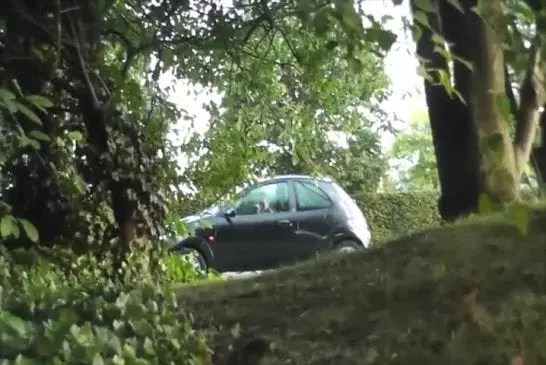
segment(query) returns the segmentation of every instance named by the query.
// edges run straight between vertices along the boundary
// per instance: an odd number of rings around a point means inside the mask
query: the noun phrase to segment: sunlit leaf
[[[447,0],[448,3],[454,7],[459,11],[462,13],[464,13],[464,9],[460,1],[461,0]]]
[[[0,88],[0,100],[4,102],[8,101],[13,100],[16,98],[15,94],[4,88]]]
[[[5,237],[6,237],[12,234],[13,230],[13,217],[10,215],[6,215],[1,218],[0,223],[0,236]]]
[[[14,104],[16,105],[17,111],[18,111],[24,114],[28,119],[37,124],[40,125],[42,124],[41,120],[33,111],[23,104],[20,103],[15,101]]]
[[[29,239],[33,242],[37,242],[39,239],[39,234],[35,226],[29,221],[28,220],[19,218],[19,221],[25,233]]]
[[[67,138],[74,141],[82,141],[83,139],[83,134],[79,131],[71,131],[67,134]]]
[[[414,20],[418,22],[422,25],[429,29],[433,29],[432,28],[429,22],[428,17],[426,13],[422,11],[415,11],[413,14],[413,16]]]

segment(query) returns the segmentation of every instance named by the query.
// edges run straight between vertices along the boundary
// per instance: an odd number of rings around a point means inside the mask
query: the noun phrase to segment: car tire
[[[347,253],[351,253],[358,250],[362,248],[363,246],[356,242],[352,240],[345,240],[341,241],[335,245],[334,250],[338,253],[343,253],[343,254]]]
[[[209,269],[205,256],[201,252],[200,250],[194,248],[184,247],[181,253],[183,256],[187,257],[189,263],[199,272],[204,274],[208,273]]]

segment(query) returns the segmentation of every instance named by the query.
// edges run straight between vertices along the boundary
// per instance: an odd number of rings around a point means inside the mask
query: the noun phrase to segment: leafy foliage
[[[322,40],[311,30],[304,29],[302,21],[291,19],[277,24],[278,30],[272,32],[256,31],[244,46],[239,56],[229,64],[228,70],[216,85],[224,96],[221,105],[210,105],[211,122],[210,129],[201,137],[197,137],[191,142],[201,147],[195,152],[198,156],[188,170],[188,178],[199,191],[202,199],[208,194],[212,200],[224,194],[234,185],[260,176],[291,173],[322,174],[333,176],[352,190],[375,190],[382,172],[385,167],[377,135],[373,128],[372,119],[382,115],[377,109],[377,104],[386,94],[387,79],[382,70],[381,60],[368,47],[353,53],[363,66],[355,71],[351,63],[341,55],[321,46]],[[322,33],[333,42],[341,33],[340,27],[332,27]],[[333,133],[342,134],[341,144],[331,139]],[[344,136],[349,146],[343,146]]]
[[[391,162],[391,167],[399,177],[396,182],[396,188],[403,191],[414,190],[439,190],[439,184],[430,125],[427,116],[415,115],[414,120],[409,123],[409,131],[397,134],[390,152]]]
[[[182,269],[175,273],[161,268],[153,273],[146,264],[148,260],[140,254],[129,258],[124,280],[113,282],[105,277],[104,272],[113,269],[111,260],[98,260],[91,256],[75,256],[72,252],[56,249],[43,252],[17,250],[0,255],[0,360],[12,363],[110,364],[121,363],[154,364],[191,364],[207,362],[209,351],[203,335],[191,330],[192,318],[179,306],[172,285],[180,283]],[[187,282],[196,280],[197,274],[186,266],[183,279]],[[172,259],[162,253],[160,262]],[[50,260],[43,259],[45,253],[51,256]]]
[[[373,244],[380,244],[412,232],[435,226],[440,223],[440,216],[437,208],[438,204],[439,192],[428,191],[426,192],[410,192],[367,194],[362,194],[356,197],[358,203],[367,218],[372,237]]]

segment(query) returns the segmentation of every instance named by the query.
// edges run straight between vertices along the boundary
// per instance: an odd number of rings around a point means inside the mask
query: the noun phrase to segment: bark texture
[[[427,24],[420,24],[421,33],[417,41],[417,53],[428,71],[425,81],[425,89],[441,187],[440,212],[444,220],[450,221],[476,211],[480,195],[485,193],[495,204],[502,205],[518,198],[519,183],[532,151],[539,119],[539,107],[545,103],[543,64],[541,58],[543,51],[542,33],[538,34],[529,52],[529,62],[519,93],[519,101],[515,99],[507,66],[505,62],[503,46],[506,23],[502,0],[477,1],[473,0],[461,1],[463,9],[455,8],[451,0],[435,0],[431,11],[422,12],[419,17],[415,17],[417,26],[426,13]],[[443,46],[433,34],[444,37],[454,62],[450,71],[448,64],[439,47]],[[448,92],[440,82],[440,72],[449,75],[460,98]],[[544,156],[539,164],[546,173],[546,151],[534,150],[537,161]],[[510,134],[510,123],[516,123],[516,134],[513,141]],[[412,5],[414,14],[420,10],[414,1]]]
[[[448,64],[445,57],[435,50],[439,45],[433,41],[433,32],[443,35],[451,44],[451,51],[463,57],[469,56],[467,49],[464,45],[466,34],[461,31],[461,26],[465,21],[464,15],[445,1],[436,1],[434,5],[434,12],[427,12],[427,19],[433,30],[429,29],[425,26],[420,27],[421,34],[417,41],[417,53],[423,64],[429,72],[429,77],[425,78],[425,92],[429,115],[441,189],[441,196],[439,202],[439,210],[443,220],[452,221],[460,217],[474,212],[477,208],[478,197],[482,189],[479,166],[480,160],[477,137],[473,121],[468,108],[461,100],[454,96],[450,96],[444,86],[440,84],[440,71],[449,74]],[[454,68],[454,85],[463,97],[468,94],[471,71],[461,63],[455,63]],[[414,2],[413,9],[417,10]]]
[[[505,92],[505,79],[503,47],[503,23],[502,0],[490,0],[480,3],[480,16],[473,12],[468,12],[468,24],[472,37],[468,44],[471,49],[471,60],[473,67],[471,82],[471,90],[468,100],[474,118],[481,143],[482,163],[482,170],[484,177],[484,192],[497,203],[509,202],[517,198],[519,180],[509,128],[508,115],[503,115],[500,106],[502,100],[507,100]]]

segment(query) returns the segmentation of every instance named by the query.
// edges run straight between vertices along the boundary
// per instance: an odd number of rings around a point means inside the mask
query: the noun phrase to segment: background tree
[[[484,193],[495,203],[502,205],[517,198],[521,174],[529,159],[539,119],[539,108],[544,102],[542,66],[543,9],[541,4],[528,1],[456,1],[438,0],[434,1],[413,1],[412,6],[416,29],[417,53],[423,62],[422,67],[425,72],[425,89],[442,193],[439,206],[443,218],[450,220],[477,210],[479,197]],[[515,93],[515,83],[520,85]]]
[[[426,111],[417,110],[412,113],[407,131],[397,134],[392,146],[389,156],[391,169],[397,177],[395,185],[398,190],[408,191],[409,190],[438,190],[439,186],[434,149],[428,116]]]
[[[373,120],[383,116],[377,109],[378,102],[386,95],[387,79],[382,69],[381,57],[373,53],[373,48],[366,47],[354,55],[363,67],[357,69],[339,55],[328,50],[335,42],[331,41],[326,49],[320,49],[321,40],[315,32],[301,30],[302,22],[292,21],[280,24],[284,30],[269,36],[263,32],[256,32],[243,49],[237,63],[230,66],[229,71],[217,86],[224,96],[221,105],[209,106],[212,122],[208,132],[193,141],[200,147],[196,152],[199,157],[188,169],[189,179],[201,193],[201,200],[209,191],[212,200],[237,184],[265,175],[297,173],[331,175],[351,190],[375,191],[385,167],[377,132]],[[340,34],[341,29],[333,28],[328,32]]]

